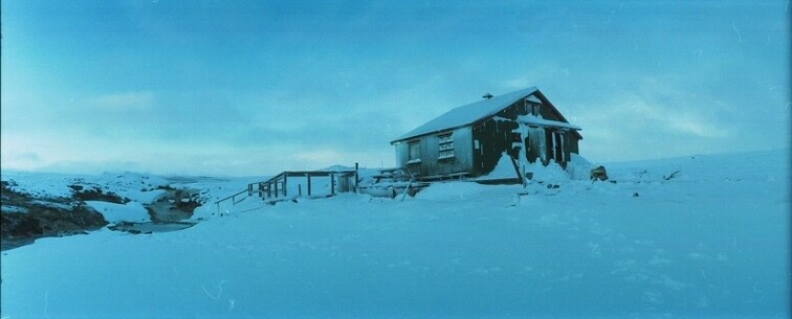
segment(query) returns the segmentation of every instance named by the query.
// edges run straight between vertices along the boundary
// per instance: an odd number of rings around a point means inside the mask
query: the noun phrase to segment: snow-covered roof
[[[527,115],[523,116],[519,116],[517,120],[518,122],[527,124],[532,125],[536,125],[553,127],[564,128],[572,130],[582,130],[580,127],[569,123],[551,120],[544,119],[536,116]]]
[[[460,127],[471,124],[477,121],[494,115],[519,100],[532,94],[539,90],[535,87],[531,87],[526,89],[516,91],[458,107],[453,109],[405,134],[391,142],[399,141],[423,135]]]

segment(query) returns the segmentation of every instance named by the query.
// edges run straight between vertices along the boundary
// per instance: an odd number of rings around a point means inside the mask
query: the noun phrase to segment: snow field
[[[182,317],[212,318],[269,317],[676,317],[784,317],[789,315],[789,173],[786,152],[767,152],[605,165],[615,182],[566,181],[557,190],[536,182],[528,186],[485,186],[472,183],[438,183],[403,201],[348,194],[328,199],[301,200],[268,206],[250,199],[230,208],[223,216],[207,214],[206,221],[184,231],[137,235],[102,230],[86,236],[41,239],[32,245],[4,252],[2,260],[2,317],[136,317],[159,318]],[[679,170],[676,176],[667,180],[663,177]],[[212,190],[206,197],[221,197]]]

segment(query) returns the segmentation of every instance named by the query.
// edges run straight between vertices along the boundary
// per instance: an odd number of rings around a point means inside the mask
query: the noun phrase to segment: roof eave
[[[413,135],[402,137],[391,141],[390,144],[393,145],[399,142],[415,139],[426,136],[438,134],[444,132],[455,130],[460,128],[469,126],[473,126],[476,122],[472,123],[469,123],[446,128],[424,133]]]

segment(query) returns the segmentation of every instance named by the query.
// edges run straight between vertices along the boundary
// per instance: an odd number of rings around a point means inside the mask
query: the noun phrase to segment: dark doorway
[[[553,131],[554,139],[554,157],[555,161],[563,167],[565,167],[566,160],[564,151],[565,145],[565,136],[563,132]]]
[[[553,131],[549,128],[545,128],[545,139],[546,137],[545,146],[546,150],[545,155],[545,157],[543,157],[543,163],[544,165],[548,165],[551,159],[552,160],[555,156],[554,157],[553,138]]]

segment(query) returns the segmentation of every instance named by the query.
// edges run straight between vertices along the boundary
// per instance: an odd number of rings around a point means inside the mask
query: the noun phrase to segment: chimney
[[[487,93],[481,97],[485,98],[484,99],[488,100],[492,98],[494,96],[489,93]]]

